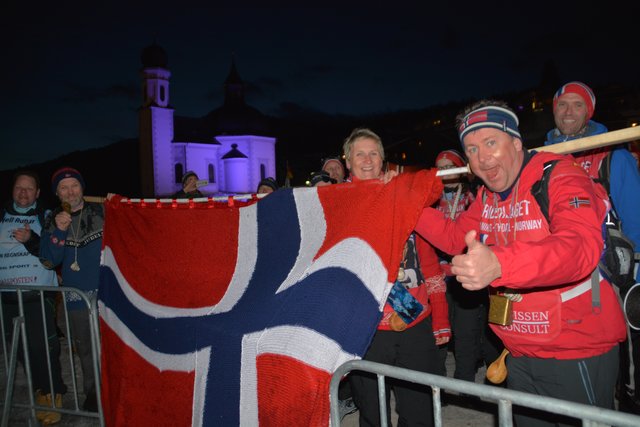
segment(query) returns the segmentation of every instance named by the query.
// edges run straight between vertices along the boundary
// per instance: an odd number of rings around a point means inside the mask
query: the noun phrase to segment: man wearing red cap
[[[640,175],[634,158],[624,146],[614,146],[574,153],[576,160],[588,173],[596,181],[606,162],[610,160],[610,168],[608,193],[614,209],[621,221],[623,232],[634,244],[637,252],[640,247],[640,202]],[[604,125],[591,120],[594,114],[596,99],[592,90],[583,82],[573,81],[564,85],[556,92],[553,102],[553,111],[556,127],[548,132],[545,144],[548,145],[603,133],[608,131]],[[628,400],[634,412],[640,413],[640,397],[635,392],[637,388],[634,383],[640,380],[640,375],[636,374],[636,381],[629,377],[633,371],[640,373],[640,332],[634,330],[631,334],[633,345],[633,351],[629,357],[635,360],[636,368],[623,362],[621,375],[625,376],[626,390],[619,390],[619,399]],[[636,262],[636,282],[640,282],[640,273]],[[621,289],[622,298],[627,290]]]
[[[84,192],[85,182],[80,172],[72,168],[67,167],[57,170],[52,177],[52,189],[62,204],[55,209],[46,221],[41,240],[40,257],[50,266],[61,266],[62,281],[64,286],[78,288],[90,299],[97,298],[99,279],[99,270],[104,218],[104,206],[100,203],[92,203],[84,201]],[[82,369],[85,398],[82,409],[97,413],[96,387],[91,339],[91,323],[88,315],[89,311],[85,302],[77,293],[69,292],[64,294],[69,313],[69,323],[76,352],[80,360]]]

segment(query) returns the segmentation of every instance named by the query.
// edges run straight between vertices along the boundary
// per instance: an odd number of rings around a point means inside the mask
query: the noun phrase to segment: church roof
[[[224,105],[208,113],[203,119],[211,133],[215,135],[259,135],[268,136],[272,134],[270,122],[269,118],[255,108],[245,104],[236,106]]]
[[[246,155],[237,149],[238,144],[232,144],[232,149],[222,156],[222,159],[239,158],[248,158]]]
[[[244,83],[240,77],[235,64],[235,58],[236,57],[232,56],[232,61],[230,70],[228,75],[225,81],[225,84],[244,84]]]
[[[180,116],[174,116],[174,142],[194,142],[199,143],[219,145],[220,143],[215,139],[213,134],[205,122],[200,118],[196,118]]]
[[[255,108],[247,104],[244,99],[245,85],[238,72],[235,62],[235,58],[232,57],[230,70],[224,85],[225,97],[223,105],[213,110],[203,117],[206,125],[214,135],[246,135],[246,134],[267,136],[272,134],[270,119]]]
[[[143,68],[168,68],[168,58],[166,53],[163,48],[158,45],[154,41],[152,45],[145,47],[142,51],[140,57],[142,64]]]

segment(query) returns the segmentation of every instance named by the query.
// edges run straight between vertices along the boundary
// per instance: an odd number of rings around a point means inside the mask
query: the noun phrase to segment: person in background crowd
[[[524,147],[518,127],[518,118],[505,102],[482,100],[467,107],[456,119],[459,137],[473,173],[484,182],[473,203],[453,221],[434,208],[425,207],[416,227],[418,233],[444,252],[457,255],[452,259],[452,272],[465,289],[476,291],[488,288],[495,308],[503,308],[490,325],[510,353],[506,360],[508,370],[507,388],[514,390],[612,409],[618,366],[619,343],[625,339],[625,319],[613,288],[598,272],[598,263],[603,250],[602,228],[609,206],[605,189],[593,182],[571,157],[543,152],[530,154]],[[530,190],[540,180],[546,162],[557,161],[548,181],[549,223]],[[517,427],[554,426],[561,422],[555,414],[530,413],[513,408]],[[595,295],[591,288],[596,286],[599,290],[599,310],[593,309]],[[504,321],[510,313],[513,322]]]
[[[446,344],[451,336],[446,303],[444,275],[441,271],[437,257],[432,247],[412,233],[405,246],[403,261],[399,267],[398,282],[423,308],[423,312],[408,324],[401,319],[388,300],[384,307],[383,317],[363,359],[427,373],[438,373],[438,345]],[[358,128],[345,140],[344,151],[351,182],[357,184],[367,180],[379,179],[386,182],[397,173],[383,173],[384,151],[380,137],[368,128]],[[403,381],[388,381],[389,386],[393,388],[396,400],[396,411],[399,417],[399,425],[433,425],[432,395],[428,387],[419,387]],[[375,375],[354,371],[349,376],[354,399],[359,411],[360,426],[373,426],[381,424],[379,407],[377,379]],[[387,400],[387,425],[391,425],[390,406]],[[391,393],[386,393],[388,400]]]
[[[609,196],[614,209],[621,221],[623,233],[634,243],[637,253],[640,249],[640,192],[640,173],[634,158],[624,145],[620,145],[579,152],[572,155],[593,179],[598,179],[600,171],[610,156]],[[596,98],[590,87],[581,82],[572,81],[559,88],[553,99],[553,114],[556,127],[548,132],[545,146],[570,140],[604,133],[608,131],[604,125],[593,120],[596,102]],[[631,330],[630,335],[631,341],[621,345],[621,377],[618,386],[618,397],[621,402],[621,408],[640,414],[640,397],[637,393],[637,383],[640,379],[640,331]],[[640,281],[640,274],[636,263],[636,283]],[[622,299],[628,289],[620,289]],[[632,378],[635,371],[636,378]]]
[[[259,183],[257,189],[257,194],[268,194],[273,192],[277,190],[278,188],[277,184],[274,178],[270,177],[269,177],[262,179]]]
[[[449,304],[449,314],[453,336],[452,340],[455,359],[455,365],[454,378],[474,382],[479,360],[483,360],[487,365],[498,357],[500,345],[499,341],[487,326],[488,294],[487,290],[477,291],[471,291],[464,289],[451,273],[450,268],[451,256],[441,252],[439,254],[441,264],[446,275],[447,289],[447,300]],[[456,174],[443,177],[444,190],[441,198],[434,207],[440,211],[448,218],[455,220],[461,213],[465,211],[475,198],[469,187],[467,174]],[[435,159],[436,166],[440,171],[467,166],[462,154],[455,150],[450,149],[440,152]],[[444,369],[444,365],[446,358],[446,348],[444,348],[442,364]]]
[[[310,174],[309,182],[310,186],[314,187],[330,185],[337,183],[335,179],[331,178],[329,174],[325,171],[317,171]]]
[[[345,176],[345,169],[339,157],[331,157],[324,160],[323,164],[321,169],[329,174],[331,178],[335,180],[337,184],[344,182]]]
[[[30,286],[59,286],[55,271],[45,268],[39,260],[40,236],[47,212],[39,200],[40,192],[40,183],[38,175],[34,171],[18,171],[13,178],[12,200],[8,201],[0,211],[0,258],[4,259],[0,267],[0,284],[21,285],[23,289],[21,295],[23,304],[25,327],[27,336],[30,372],[36,403],[41,406],[62,407],[62,397],[68,390],[62,378],[60,359],[60,344],[56,333],[54,293],[44,292],[44,305],[41,304],[40,293],[28,291]],[[3,290],[0,294],[2,300],[4,329],[6,341],[10,344],[13,332],[13,318],[20,316],[18,296],[15,290]],[[61,420],[61,413],[52,411],[36,411],[36,418],[45,425],[55,424]],[[19,360],[24,364],[23,343],[19,342],[18,353]],[[48,363],[52,367],[49,373]],[[51,372],[51,384],[49,378]]]
[[[442,177],[444,188],[442,197],[438,203],[437,208],[454,220],[460,213],[464,212],[474,199],[474,195],[470,192],[467,177],[463,174],[456,174]],[[435,163],[438,170],[447,170],[466,166],[466,162],[461,153],[453,149],[449,149],[441,152],[437,155]]]
[[[192,171],[188,171],[183,175],[182,180],[182,189],[175,193],[172,197],[177,199],[178,198],[188,198],[188,199],[204,197],[204,196],[198,189],[197,184],[199,179],[197,174]]]
[[[47,219],[41,241],[40,256],[50,268],[60,266],[64,286],[78,288],[91,300],[96,299],[99,285],[99,271],[104,219],[104,207],[102,203],[85,202],[84,197],[85,181],[78,170],[65,166],[52,174],[52,190],[60,200],[61,206],[55,209]],[[96,395],[96,381],[94,370],[89,311],[85,301],[75,292],[66,292],[65,298],[69,314],[69,323],[75,350],[80,360],[83,378],[83,390],[85,394],[83,409],[95,413],[98,409]]]

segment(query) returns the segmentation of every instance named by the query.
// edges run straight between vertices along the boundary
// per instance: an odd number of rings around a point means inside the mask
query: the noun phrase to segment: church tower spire
[[[224,84],[225,96],[224,104],[227,106],[237,106],[245,104],[244,97],[245,85],[240,76],[237,70],[235,62],[235,56],[233,53],[230,70]]]

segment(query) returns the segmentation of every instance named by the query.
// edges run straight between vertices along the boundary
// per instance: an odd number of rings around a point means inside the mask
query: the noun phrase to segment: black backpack
[[[635,284],[634,271],[634,243],[622,232],[621,222],[611,201],[611,208],[607,215],[603,228],[604,251],[598,265],[601,272],[611,283],[618,287],[622,296]],[[542,178],[532,186],[531,191],[540,207],[543,214],[549,223],[549,216],[548,182],[552,171],[558,160],[554,160],[545,163]],[[593,180],[603,185],[609,194],[610,187],[609,182],[611,154],[605,157],[599,170],[599,177]],[[594,301],[594,305],[599,305],[599,301]]]

